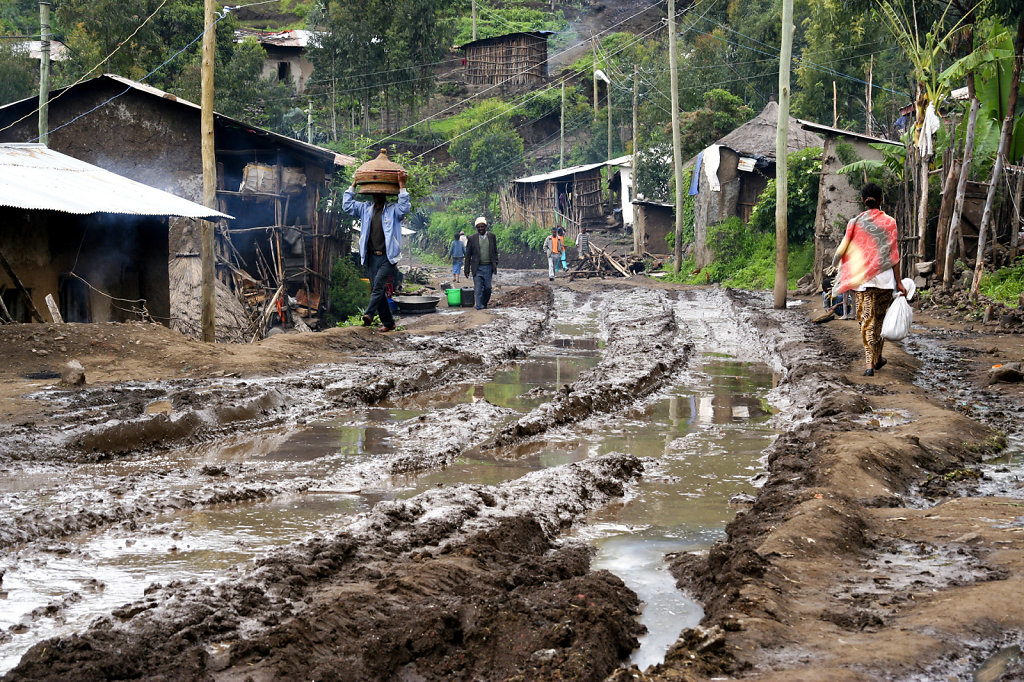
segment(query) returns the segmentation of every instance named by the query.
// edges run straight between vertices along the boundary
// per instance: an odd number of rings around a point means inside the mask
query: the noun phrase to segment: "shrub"
[[[362,274],[350,258],[344,256],[337,260],[332,270],[329,293],[330,311],[327,322],[332,326],[360,312],[369,299],[370,289],[369,283],[362,280]]]
[[[1003,268],[993,273],[984,273],[980,285],[981,293],[993,299],[1004,303],[1011,307],[1016,307],[1024,287],[1024,262],[1013,267]]]

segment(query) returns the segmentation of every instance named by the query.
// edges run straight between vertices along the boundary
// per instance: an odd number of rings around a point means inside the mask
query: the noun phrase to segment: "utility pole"
[[[40,74],[38,122],[39,142],[48,147],[48,110],[50,67],[50,2],[44,0],[39,3],[41,43]]]
[[[564,136],[565,130],[565,81],[563,80],[561,84],[561,105],[560,128],[560,145],[559,168],[560,169],[564,168],[565,148],[565,140]]]
[[[871,55],[868,71],[868,80],[866,98],[867,115],[866,116],[866,134],[871,137],[872,134],[872,117],[873,103],[872,99],[873,91],[873,55]]]
[[[214,0],[204,0],[204,32],[202,46],[201,79],[201,127],[203,183],[203,198],[205,206],[212,209],[217,208],[216,189],[216,163],[215,158],[213,105],[214,89],[215,29]],[[216,258],[213,219],[201,222],[201,335],[203,342],[215,342],[215,329],[216,309],[215,302]]]
[[[632,141],[631,172],[632,198],[636,197],[638,171],[638,96],[639,86],[638,65],[634,63],[634,74],[632,108]],[[639,232],[636,217],[636,213],[634,209],[633,229],[634,243],[634,254],[639,255],[642,251],[643,243],[642,236]]]
[[[836,81],[833,81],[833,127],[837,127],[838,123],[837,102],[837,86]]]
[[[682,170],[681,137],[678,104],[678,75],[675,14],[675,0],[668,0],[668,37],[669,41],[671,118],[673,149],[673,160],[675,184],[675,232],[674,255],[674,273],[679,273],[681,268],[682,246],[684,190],[682,183]]]
[[[312,145],[313,143],[313,101],[310,97],[307,113],[307,142]]]
[[[477,40],[477,21],[476,2],[475,0],[471,0],[472,27],[472,40],[475,41]]]
[[[598,113],[598,100],[599,94],[596,74],[598,70],[597,61],[596,39],[593,35],[592,38],[593,70],[595,75],[593,81],[593,99],[594,119],[596,120]]]
[[[787,147],[789,120],[791,57],[792,50],[793,24],[793,0],[783,0],[781,48],[779,74],[779,100],[776,145],[776,181],[777,195],[775,219],[776,223],[776,263],[774,293],[774,309],[785,309],[787,302],[788,230],[787,216],[788,212],[788,166]]]

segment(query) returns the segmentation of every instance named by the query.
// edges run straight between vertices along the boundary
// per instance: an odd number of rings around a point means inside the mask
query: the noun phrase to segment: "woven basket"
[[[366,194],[374,194],[395,195],[399,193],[398,173],[405,172],[403,168],[388,158],[386,149],[382,149],[376,158],[365,163],[357,169],[354,175],[354,182],[359,193]]]

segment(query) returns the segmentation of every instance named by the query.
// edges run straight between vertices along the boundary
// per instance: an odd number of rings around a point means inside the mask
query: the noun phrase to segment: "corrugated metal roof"
[[[513,182],[526,184],[544,181],[588,171],[606,165],[606,162],[594,163],[574,166],[542,174],[535,175],[514,180]]]
[[[100,213],[127,214],[149,216],[178,216],[190,218],[232,217],[169,193],[138,182],[34,143],[0,143],[0,206],[31,210],[50,210],[82,215]]]
[[[805,129],[823,135],[841,135],[864,140],[868,142],[893,145],[896,146],[905,146],[901,141],[863,134],[858,132],[846,130],[812,122],[797,119],[800,126]]]
[[[479,39],[455,46],[455,49],[464,49],[469,46],[489,42],[520,35],[530,35],[538,37],[546,38],[551,35],[554,35],[558,32],[549,30],[538,30],[536,31],[520,31],[497,35]]]

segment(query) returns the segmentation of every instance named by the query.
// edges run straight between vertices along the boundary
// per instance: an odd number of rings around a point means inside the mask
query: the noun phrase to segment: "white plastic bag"
[[[889,307],[884,317],[881,334],[884,339],[892,341],[903,340],[909,332],[913,317],[913,312],[905,296],[899,293]]]

